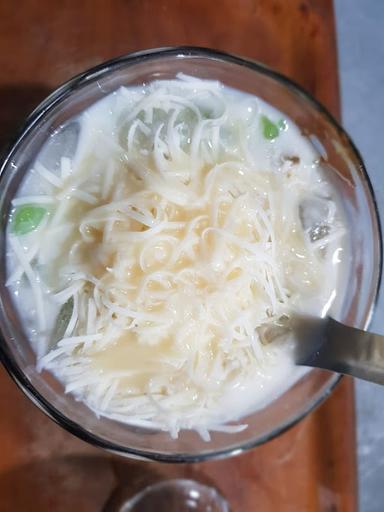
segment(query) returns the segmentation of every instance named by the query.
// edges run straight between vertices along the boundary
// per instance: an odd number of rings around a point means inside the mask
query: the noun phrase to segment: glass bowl
[[[325,172],[339,193],[349,229],[349,252],[350,258],[348,286],[340,305],[338,318],[342,321],[360,328],[367,327],[373,310],[380,280],[381,266],[381,236],[377,211],[372,188],[361,158],[349,137],[328,112],[313,98],[290,80],[258,63],[213,50],[185,47],[153,50],[135,53],[107,62],[72,79],[51,94],[29,117],[21,133],[2,164],[0,180],[1,237],[0,290],[0,324],[2,336],[0,343],[0,356],[8,372],[33,402],[61,426],[84,440],[118,454],[152,460],[174,462],[198,461],[237,454],[271,439],[286,430],[306,415],[328,395],[339,379],[339,375],[312,369],[286,392],[266,407],[242,419],[249,425],[246,430],[235,434],[213,433],[210,442],[203,441],[194,431],[182,431],[177,439],[172,439],[169,433],[132,427],[104,418],[98,419],[84,404],[65,394],[63,387],[49,372],[38,373],[35,366],[36,360],[6,286],[5,230],[11,201],[22,179],[44,142],[68,120],[102,97],[121,86],[138,85],[152,80],[174,78],[179,71],[202,78],[219,80],[228,86],[259,96],[289,116],[310,139],[324,157]]]

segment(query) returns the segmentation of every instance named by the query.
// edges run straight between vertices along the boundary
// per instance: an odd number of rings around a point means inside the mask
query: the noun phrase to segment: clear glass
[[[247,429],[235,434],[213,433],[210,442],[205,442],[193,431],[182,431],[177,439],[172,439],[168,433],[128,426],[105,418],[99,419],[83,404],[64,392],[62,385],[48,372],[38,373],[35,368],[35,355],[29,343],[5,285],[6,275],[5,250],[6,245],[5,230],[11,200],[20,182],[45,141],[68,120],[102,97],[121,86],[137,85],[156,79],[169,79],[181,72],[199,77],[219,80],[228,86],[259,96],[292,118],[314,144],[323,148],[327,156],[324,163],[327,176],[339,193],[350,233],[348,289],[342,298],[339,319],[362,329],[368,325],[377,295],[381,271],[381,236],[376,206],[371,186],[361,158],[347,134],[317,101],[288,79],[257,63],[216,51],[184,47],[163,49],[132,54],[103,64],[74,78],[54,92],[32,113],[18,139],[3,162],[0,179],[1,240],[0,283],[0,324],[2,336],[0,347],[1,359],[11,375],[30,399],[59,424],[82,439],[117,453],[143,459],[166,461],[194,461],[237,454],[266,441],[284,431],[308,413],[328,395],[339,379],[338,375],[313,369],[280,397],[263,409],[243,419],[249,425]]]
[[[229,506],[225,499],[219,494],[217,490],[192,480],[182,479],[175,479],[161,482],[148,486],[125,502],[113,512],[152,512],[155,510],[158,512],[229,512]]]

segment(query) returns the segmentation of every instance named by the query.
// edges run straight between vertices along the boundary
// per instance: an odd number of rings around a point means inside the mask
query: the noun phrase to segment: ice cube
[[[299,214],[302,225],[305,230],[309,230],[315,227],[329,222],[330,208],[330,201],[327,199],[316,197],[308,199],[304,199],[301,203],[299,207]]]
[[[303,228],[308,234],[311,242],[315,242],[328,236],[330,232],[334,216],[334,204],[331,200],[326,198],[315,197],[313,198],[303,200],[299,208],[299,213]]]
[[[39,156],[39,161],[43,166],[52,171],[56,171],[60,169],[61,163],[61,157],[65,157],[73,160],[77,148],[80,130],[79,122],[73,121],[66,125],[65,125],[52,135],[45,145]]]

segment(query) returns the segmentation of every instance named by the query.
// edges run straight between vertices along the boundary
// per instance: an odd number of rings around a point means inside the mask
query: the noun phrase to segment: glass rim
[[[32,111],[19,131],[2,160],[0,170],[0,186],[3,174],[14,154],[41,118],[75,91],[94,79],[113,71],[147,61],[168,57],[190,58],[199,57],[242,66],[270,78],[283,85],[307,102],[331,124],[339,136],[345,140],[357,161],[362,180],[368,188],[368,195],[372,205],[378,234],[378,269],[373,279],[375,283],[371,294],[373,298],[366,316],[365,328],[369,325],[376,305],[382,276],[383,242],[380,218],[375,194],[361,155],[351,138],[335,118],[323,105],[301,86],[286,76],[257,61],[218,50],[192,46],[175,46],[149,49],[131,53],[106,61],[75,76],[57,88]],[[61,427],[82,440],[116,454],[130,456],[137,459],[171,463],[199,462],[237,455],[273,439],[293,427],[326,399],[343,377],[331,372],[327,381],[311,400],[297,413],[278,425],[271,431],[245,442],[240,442],[227,448],[207,450],[200,454],[180,453],[164,453],[124,446],[104,439],[100,436],[94,434],[66,416],[45,399],[29,381],[4,342],[2,333],[0,330],[0,360],[8,373],[18,386],[31,401]]]
[[[217,488],[202,482],[189,478],[171,478],[158,481],[150,484],[146,486],[127,499],[120,507],[121,512],[128,512],[134,509],[144,499],[154,493],[160,491],[167,490],[173,493],[177,490],[180,491],[195,491],[205,493],[209,496],[210,500],[215,506],[215,510],[219,507],[221,512],[230,512],[229,505],[226,499]],[[205,505],[207,508],[208,504]]]

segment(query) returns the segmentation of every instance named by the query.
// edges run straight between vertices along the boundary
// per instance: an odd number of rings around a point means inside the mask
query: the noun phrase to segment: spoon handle
[[[350,375],[355,377],[384,385],[384,336],[361,330],[341,323],[328,317],[323,319],[313,318],[298,321],[296,332],[298,343],[296,353],[296,362],[302,365],[316,367]]]

